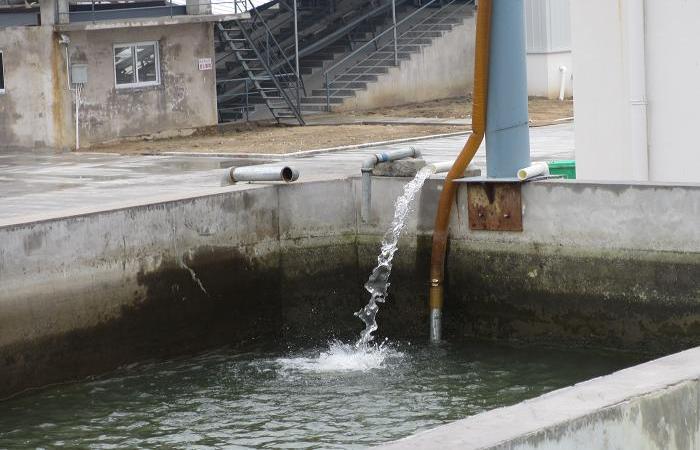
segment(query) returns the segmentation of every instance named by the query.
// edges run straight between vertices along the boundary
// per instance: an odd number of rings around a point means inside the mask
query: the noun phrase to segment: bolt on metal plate
[[[522,214],[521,183],[508,183],[486,182],[484,183],[468,183],[468,210],[470,230],[505,231],[523,231]]]

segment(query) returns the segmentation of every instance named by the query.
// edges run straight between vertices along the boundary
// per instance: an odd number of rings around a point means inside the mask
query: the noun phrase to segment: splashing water
[[[398,248],[398,241],[405,226],[405,219],[412,209],[413,201],[425,182],[435,171],[435,166],[427,165],[418,171],[414,179],[405,185],[402,194],[395,202],[394,216],[390,226],[383,238],[377,264],[365,285],[365,289],[372,295],[368,304],[354,314],[366,324],[354,346],[358,349],[367,349],[374,338],[373,333],[378,328],[376,317],[379,307],[379,303],[384,303],[387,297],[393,257]]]
[[[331,341],[327,350],[313,356],[300,356],[275,359],[283,371],[314,372],[318,373],[325,372],[349,372],[358,371],[365,372],[370,370],[383,368],[385,362],[388,358],[398,362],[403,359],[404,353],[394,349],[387,345],[377,345],[359,349],[352,345],[337,341]]]
[[[359,339],[352,345],[336,341],[329,342],[328,350],[319,352],[311,356],[303,355],[276,359],[283,372],[344,372],[357,371],[364,372],[375,369],[385,368],[387,361],[402,361],[405,355],[391,347],[386,339],[381,344],[373,343],[374,337],[372,333],[377,330],[376,315],[380,304],[386,301],[393,257],[398,248],[398,241],[405,226],[405,221],[412,208],[416,196],[429,176],[435,172],[435,166],[429,165],[421,169],[411,181],[404,186],[402,195],[396,200],[393,221],[383,237],[378,262],[365,285],[365,289],[372,295],[368,304],[355,314],[365,323],[365,328],[361,333]]]

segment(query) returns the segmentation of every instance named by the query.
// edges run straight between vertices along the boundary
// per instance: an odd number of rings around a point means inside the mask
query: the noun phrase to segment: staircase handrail
[[[371,44],[373,44],[389,32],[393,32],[394,28],[397,28],[401,25],[432,4],[442,0],[430,0],[429,2],[423,5],[418,9],[390,27],[380,33],[372,39],[366,42],[366,43],[359,47],[339,61],[330,66],[324,73],[324,78],[328,79],[328,74],[366,48]]]
[[[323,75],[326,92],[326,107],[329,112],[330,110],[330,91],[329,74],[343,64],[363,50],[371,44],[375,43],[383,36],[388,33],[393,31],[429,6],[436,2],[442,2],[445,0],[430,0],[415,11],[402,19],[376,36],[374,38],[355,50],[339,61],[334,64],[325,71]],[[421,23],[435,16],[436,12],[425,18]],[[454,3],[457,0],[453,0],[443,6],[448,6]],[[403,33],[398,37],[402,37],[407,33]],[[469,1],[467,3],[473,4],[473,0]],[[408,33],[413,27],[407,31]]]

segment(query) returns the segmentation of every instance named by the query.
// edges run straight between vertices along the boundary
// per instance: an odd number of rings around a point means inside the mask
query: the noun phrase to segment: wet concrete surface
[[[434,162],[454,159],[466,141],[466,135],[461,135],[422,139],[414,142],[389,144],[302,156],[280,156],[279,160],[263,159],[253,156],[245,158],[223,156],[172,154],[158,156],[122,155],[99,153],[38,153],[23,151],[0,153],[0,226],[128,207],[166,200],[173,200],[242,189],[254,188],[255,184],[221,185],[227,167],[261,163],[278,164],[281,160],[298,168],[301,173],[300,182],[342,178],[359,175],[361,160],[373,153],[411,146],[419,148],[427,161]],[[530,129],[532,160],[572,159],[574,152],[573,123]],[[473,162],[476,167],[485,168],[485,152],[482,145]]]

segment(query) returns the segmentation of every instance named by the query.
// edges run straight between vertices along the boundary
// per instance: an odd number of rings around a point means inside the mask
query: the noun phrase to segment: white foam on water
[[[312,357],[299,357],[277,358],[276,363],[280,365],[282,371],[321,372],[351,372],[355,371],[364,372],[385,367],[385,363],[391,360],[399,360],[404,357],[404,354],[386,345],[372,345],[360,347],[336,341],[329,343],[329,348]]]

